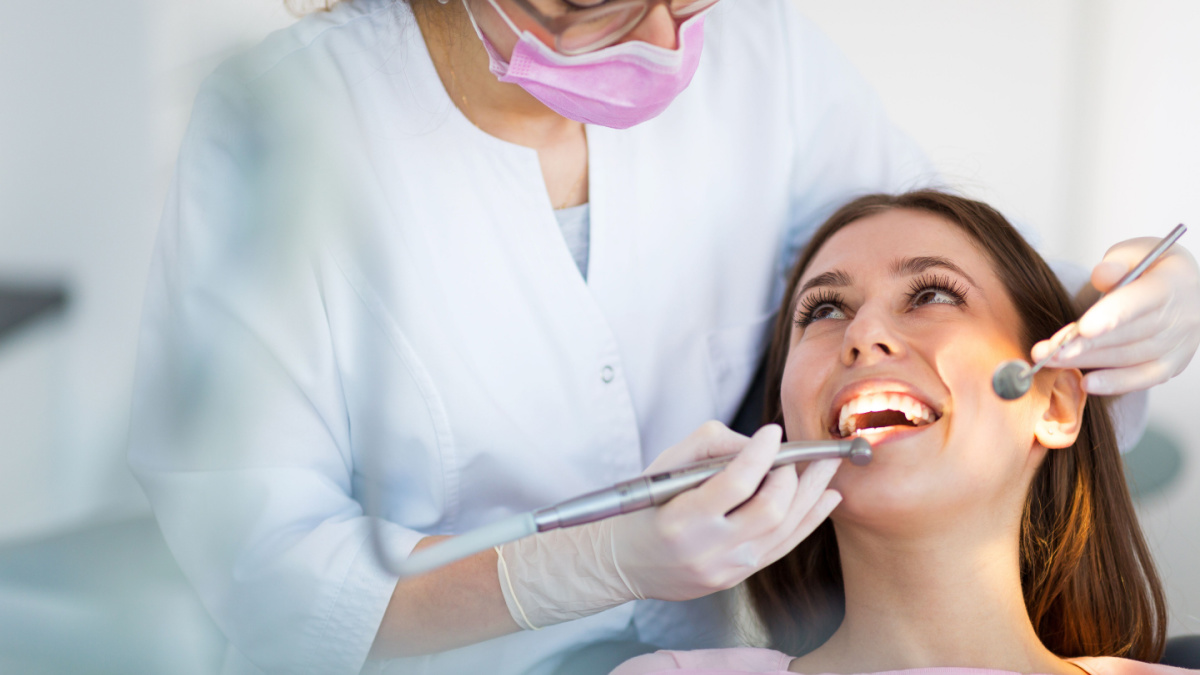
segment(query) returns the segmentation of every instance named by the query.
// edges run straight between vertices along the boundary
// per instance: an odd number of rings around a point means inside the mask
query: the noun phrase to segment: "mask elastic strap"
[[[483,39],[483,34],[476,21],[468,5],[467,0],[462,0],[462,4],[466,12],[475,32],[480,39]]]
[[[518,38],[523,34],[518,28],[494,0],[488,0],[489,3],[510,29]],[[483,34],[472,13],[466,0],[462,0],[463,5],[474,28],[476,33],[483,39]]]
[[[488,55],[489,61],[489,70],[500,79],[506,75],[509,65],[506,59],[501,56],[498,51],[480,28],[467,4],[467,0],[461,0],[471,22],[473,28]]]

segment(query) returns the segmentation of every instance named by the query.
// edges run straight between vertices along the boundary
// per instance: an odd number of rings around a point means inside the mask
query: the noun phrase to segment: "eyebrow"
[[[939,256],[919,256],[896,260],[892,265],[891,270],[892,276],[916,275],[932,268],[942,268],[947,269],[965,278],[972,286],[979,287],[977,282],[961,268],[949,259]]]
[[[816,287],[843,287],[852,285],[852,281],[849,275],[843,271],[839,270],[832,271],[823,273],[815,277],[804,283],[797,296],[802,295],[810,289]]]
[[[979,288],[978,283],[960,267],[950,260],[940,256],[920,256],[898,259],[892,263],[890,270],[893,277],[904,276],[914,276],[932,268],[942,268],[947,269],[963,277],[973,286]],[[852,285],[852,279],[847,273],[841,270],[833,270],[816,276],[803,284],[796,296],[798,298],[810,289],[818,287],[844,287]]]

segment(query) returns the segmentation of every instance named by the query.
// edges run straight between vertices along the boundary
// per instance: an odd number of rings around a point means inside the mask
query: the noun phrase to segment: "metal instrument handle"
[[[1140,276],[1146,269],[1160,258],[1186,231],[1187,227],[1181,223],[1174,228],[1157,244],[1155,248],[1132,269],[1111,289],[1105,295],[1109,294],[1125,286]]]
[[[538,532],[584,524],[602,519],[664,504],[683,492],[696,487],[721,471],[733,460],[734,456],[706,460],[664,472],[639,477],[537,510],[533,513]],[[849,459],[857,465],[867,464],[871,457],[871,447],[865,439],[857,438],[838,441],[804,441],[784,443],[771,468],[807,461],[840,457]]]
[[[1118,283],[1101,297],[1104,297],[1127,285],[1139,277],[1167,251],[1188,229],[1182,222],[1174,228],[1133,268],[1117,282]],[[1039,371],[1056,355],[1067,345],[1073,342],[1079,335],[1078,321],[1072,323],[1052,351],[1036,363],[1030,370],[1027,377],[1031,376]]]

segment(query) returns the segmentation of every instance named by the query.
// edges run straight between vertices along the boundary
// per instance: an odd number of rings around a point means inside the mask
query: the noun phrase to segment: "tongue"
[[[853,428],[858,430],[887,427],[900,425],[911,426],[915,426],[902,412],[893,410],[886,410],[858,414],[854,421]]]

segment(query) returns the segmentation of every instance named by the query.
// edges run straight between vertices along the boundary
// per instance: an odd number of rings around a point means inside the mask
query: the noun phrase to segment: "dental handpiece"
[[[493,547],[540,532],[580,525],[664,504],[681,493],[698,486],[725,468],[735,457],[729,456],[688,465],[664,472],[641,476],[534,511],[517,514],[451,538],[413,553],[402,561],[386,553],[377,528],[373,543],[378,557],[385,567],[401,578],[416,576]],[[783,442],[771,468],[820,459],[844,458],[859,466],[868,464],[872,458],[872,447],[864,438],[842,440]]]
[[[713,459],[621,482],[611,487],[585,494],[532,512],[538,532],[579,525],[664,504],[682,492],[696,487],[721,471],[733,460],[732,456]],[[820,459],[845,458],[860,466],[869,463],[872,457],[871,445],[863,437],[844,440],[783,442],[771,468]]]

